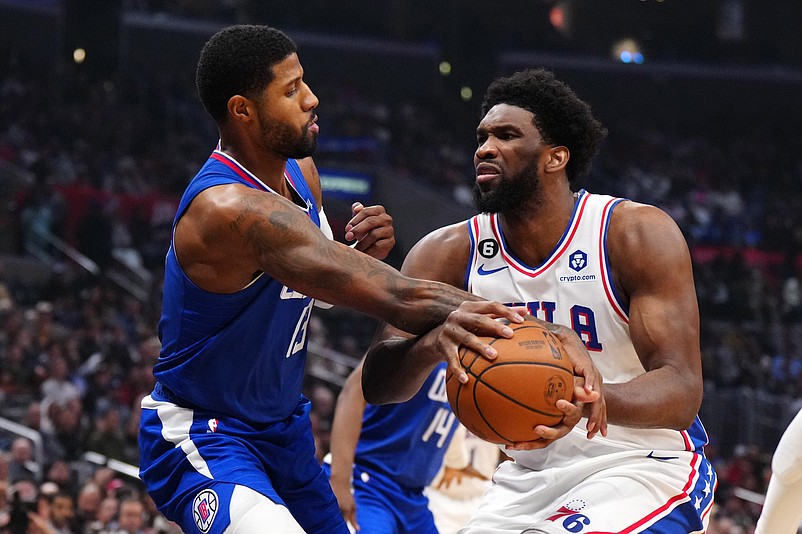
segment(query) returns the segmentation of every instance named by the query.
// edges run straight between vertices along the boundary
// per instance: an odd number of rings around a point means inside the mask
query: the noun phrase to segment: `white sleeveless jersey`
[[[528,266],[515,257],[507,247],[497,214],[480,214],[468,220],[472,251],[466,275],[466,288],[474,294],[510,305],[525,305],[531,314],[541,319],[573,328],[584,342],[605,383],[623,383],[645,372],[629,336],[628,310],[617,294],[611,280],[605,240],[613,208],[624,199],[591,194],[583,190],[579,192],[571,219],[562,237],[549,257],[540,266]],[[542,450],[505,452],[521,464],[534,469],[576,462],[579,458],[635,449],[649,451],[700,451],[707,442],[707,436],[697,416],[693,426],[682,432],[666,429],[636,429],[609,425],[607,438],[598,434],[591,441],[586,438],[586,418],[577,424],[571,433]]]

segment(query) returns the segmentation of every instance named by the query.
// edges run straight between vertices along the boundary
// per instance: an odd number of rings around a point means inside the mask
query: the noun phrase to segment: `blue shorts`
[[[397,483],[385,475],[355,465],[353,472],[353,485],[356,508],[356,517],[362,532],[372,534],[401,534],[405,533],[426,534],[438,534],[432,514],[428,507],[428,499],[423,492],[423,488],[408,488]],[[324,464],[327,475],[330,475],[330,465]]]
[[[179,524],[185,533],[221,534],[230,523],[229,502],[235,485],[248,486],[287,508],[307,533],[349,533],[326,475],[315,457],[315,447],[309,414],[311,403],[303,397],[292,416],[283,421],[261,425],[255,425],[218,414],[181,407],[175,403],[169,393],[158,384],[153,393],[143,399],[139,438],[140,460],[140,476],[159,510],[169,519]]]

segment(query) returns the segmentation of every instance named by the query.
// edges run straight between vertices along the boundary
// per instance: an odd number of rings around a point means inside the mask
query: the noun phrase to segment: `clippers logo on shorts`
[[[576,250],[570,254],[570,260],[569,265],[572,270],[579,272],[587,266],[587,254],[581,250]]]
[[[207,533],[210,529],[216,515],[219,502],[217,494],[212,489],[206,489],[197,494],[193,502],[193,510],[194,520],[201,533]]]
[[[580,533],[584,528],[590,524],[590,519],[586,516],[579,513],[586,505],[585,501],[579,500],[572,500],[564,505],[554,514],[545,520],[560,524],[562,528],[571,533]]]

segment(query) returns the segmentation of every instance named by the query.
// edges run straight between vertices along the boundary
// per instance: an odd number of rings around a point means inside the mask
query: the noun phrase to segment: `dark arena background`
[[[691,247],[700,310],[705,393],[701,415],[712,441],[706,450],[720,479],[710,534],[751,533],[766,490],[772,453],[783,431],[802,403],[802,28],[802,3],[791,0],[511,0],[507,2],[394,0],[276,2],[251,0],[0,0],[0,491],[0,526],[9,490],[45,493],[61,488],[73,495],[80,513],[82,499],[137,501],[143,509],[141,530],[174,532],[143,495],[137,477],[136,433],[140,398],[153,388],[151,369],[160,348],[157,334],[163,261],[178,196],[217,142],[217,132],[195,95],[194,72],[200,47],[216,30],[233,23],[270,24],[296,40],[307,81],[319,97],[320,144],[315,158],[323,179],[325,208],[339,240],[353,201],[383,204],[394,218],[398,245],[387,261],[398,267],[409,247],[430,230],[472,215],[474,133],[481,96],[492,78],[527,67],[547,67],[589,102],[610,133],[583,188],[660,206],[676,220]],[[361,357],[377,324],[372,319],[337,308],[317,311],[310,327],[306,393],[312,400],[320,456],[326,453],[334,401],[347,375]]]

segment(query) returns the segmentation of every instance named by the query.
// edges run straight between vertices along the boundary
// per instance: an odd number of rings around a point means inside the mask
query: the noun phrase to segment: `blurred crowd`
[[[54,267],[40,283],[0,274],[0,415],[42,434],[41,451],[28,439],[0,432],[0,527],[8,522],[21,501],[34,510],[32,532],[173,532],[175,528],[157,513],[136,479],[86,457],[88,451],[135,467],[139,400],[153,388],[151,368],[160,350],[156,329],[159,315],[158,284],[175,198],[214,146],[217,136],[196,100],[169,85],[94,83],[77,76],[36,79],[12,73],[0,79],[0,163],[22,171],[16,187],[4,186],[5,226],[15,238],[3,244],[5,253],[22,257],[35,246],[53,255]],[[583,185],[592,191],[617,195],[661,206],[679,223],[691,247],[702,319],[702,350],[707,388],[752,388],[795,401],[802,399],[802,157],[802,140],[780,129],[751,128],[691,133],[625,121],[607,125],[612,132],[592,173]],[[471,200],[471,135],[456,137],[432,110],[406,102],[386,102],[337,87],[320,109],[332,126],[328,139],[321,137],[320,163],[357,159],[360,164],[385,166],[392,173],[417,179],[437,193],[467,206]],[[310,342],[348,357],[339,361],[311,356],[309,365],[322,372],[307,380],[306,393],[312,400],[320,457],[327,452],[328,434],[339,382],[319,378],[327,373],[342,380],[368,344],[375,322],[344,310],[318,311],[310,331]],[[710,533],[749,534],[760,511],[759,496],[765,492],[771,451],[744,446],[721,452],[713,446],[709,450],[721,479]],[[49,241],[38,243],[44,231],[68,242],[105,269],[119,255],[153,273],[152,299],[135,298],[105,276],[94,276],[72,267]],[[369,140],[349,154],[337,153],[335,139]]]
[[[15,284],[4,283],[0,289],[0,322],[0,397],[1,415],[39,433],[40,441],[4,432],[0,451],[0,525],[26,519],[28,515],[16,513],[21,509],[31,510],[31,532],[49,533],[86,532],[178,532],[157,513],[137,480],[124,471],[118,472],[104,466],[108,460],[137,465],[138,400],[150,391],[153,381],[150,369],[158,354],[159,344],[154,332],[155,312],[116,288],[94,280],[58,274],[37,290],[44,299],[31,306],[19,304],[18,299],[31,294],[32,288],[18,293]],[[99,461],[85,455],[91,450]]]

